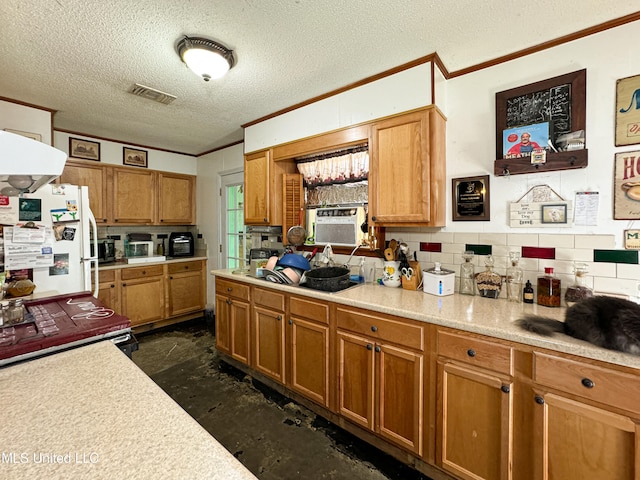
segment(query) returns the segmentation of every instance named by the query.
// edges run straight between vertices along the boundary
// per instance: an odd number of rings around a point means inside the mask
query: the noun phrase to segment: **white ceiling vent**
[[[164,104],[169,104],[174,101],[177,97],[173,95],[163,92],[153,88],[136,83],[129,91],[129,93],[151,100]]]

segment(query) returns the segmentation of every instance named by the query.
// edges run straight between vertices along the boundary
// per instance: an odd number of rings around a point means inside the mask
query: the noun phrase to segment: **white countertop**
[[[495,299],[457,294],[440,297],[421,292],[370,284],[364,284],[334,293],[327,293],[298,286],[286,286],[241,274],[233,274],[231,269],[210,271],[213,275],[261,286],[279,289],[293,293],[366,309],[490,336],[502,339],[635,368],[640,368],[640,357],[598,347],[586,342],[561,334],[545,337],[523,330],[512,323],[525,314],[535,314],[563,320],[566,308],[550,308],[535,304],[514,303],[502,298]]]
[[[105,341],[24,363],[0,369],[0,479],[110,479],[200,479],[247,480],[256,478],[113,344]]]

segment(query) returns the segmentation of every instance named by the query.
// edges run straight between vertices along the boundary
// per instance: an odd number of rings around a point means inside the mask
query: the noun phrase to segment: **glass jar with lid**
[[[502,280],[501,276],[493,271],[494,261],[492,255],[487,255],[485,258],[485,271],[477,273],[475,277],[477,289],[481,297],[498,298],[500,294]]]
[[[520,266],[519,268],[520,253],[512,250],[509,254],[510,265],[506,271],[506,279],[507,297],[508,301],[519,303],[522,301],[522,288],[524,272]]]
[[[19,299],[10,300],[7,310],[4,311],[4,320],[7,325],[14,325],[23,322],[24,318],[24,308],[22,298],[17,298]]]
[[[474,256],[474,252],[470,250],[463,251],[462,257],[464,261],[460,266],[460,278],[459,293],[467,295],[475,295],[475,266],[472,261]]]
[[[554,269],[551,267],[545,267],[545,275],[538,277],[537,286],[537,304],[550,307],[561,307],[561,283],[560,279],[554,276]]]
[[[567,288],[565,294],[565,301],[569,306],[579,301],[593,296],[593,290],[587,286],[585,277],[588,272],[588,265],[584,263],[574,263],[574,283]]]

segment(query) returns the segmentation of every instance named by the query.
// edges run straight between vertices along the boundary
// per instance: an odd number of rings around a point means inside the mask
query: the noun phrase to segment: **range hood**
[[[53,181],[62,174],[67,157],[65,152],[43,143],[11,132],[0,131],[0,194],[8,196],[18,196],[24,193],[33,193],[42,186]]]

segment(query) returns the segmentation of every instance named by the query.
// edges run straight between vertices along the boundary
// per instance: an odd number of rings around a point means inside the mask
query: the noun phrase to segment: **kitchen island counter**
[[[202,479],[247,480],[256,478],[115,346],[111,342],[105,341],[9,367],[0,370],[0,402],[2,414],[0,425],[0,478],[23,479],[111,479],[116,478],[139,479],[159,478],[166,479]]]
[[[299,286],[287,286],[242,274],[235,274],[229,269],[210,271],[213,275],[232,280],[245,282],[253,285],[279,289],[292,294],[307,296],[340,304],[352,306],[474,333],[528,345],[571,354],[633,368],[640,368],[640,357],[598,347],[586,342],[561,334],[545,337],[523,330],[515,325],[514,321],[527,314],[542,315],[560,320],[564,319],[566,308],[551,308],[534,304],[514,303],[502,298],[495,299],[457,294],[441,297],[418,291],[387,287],[367,283],[338,292],[328,293]]]

